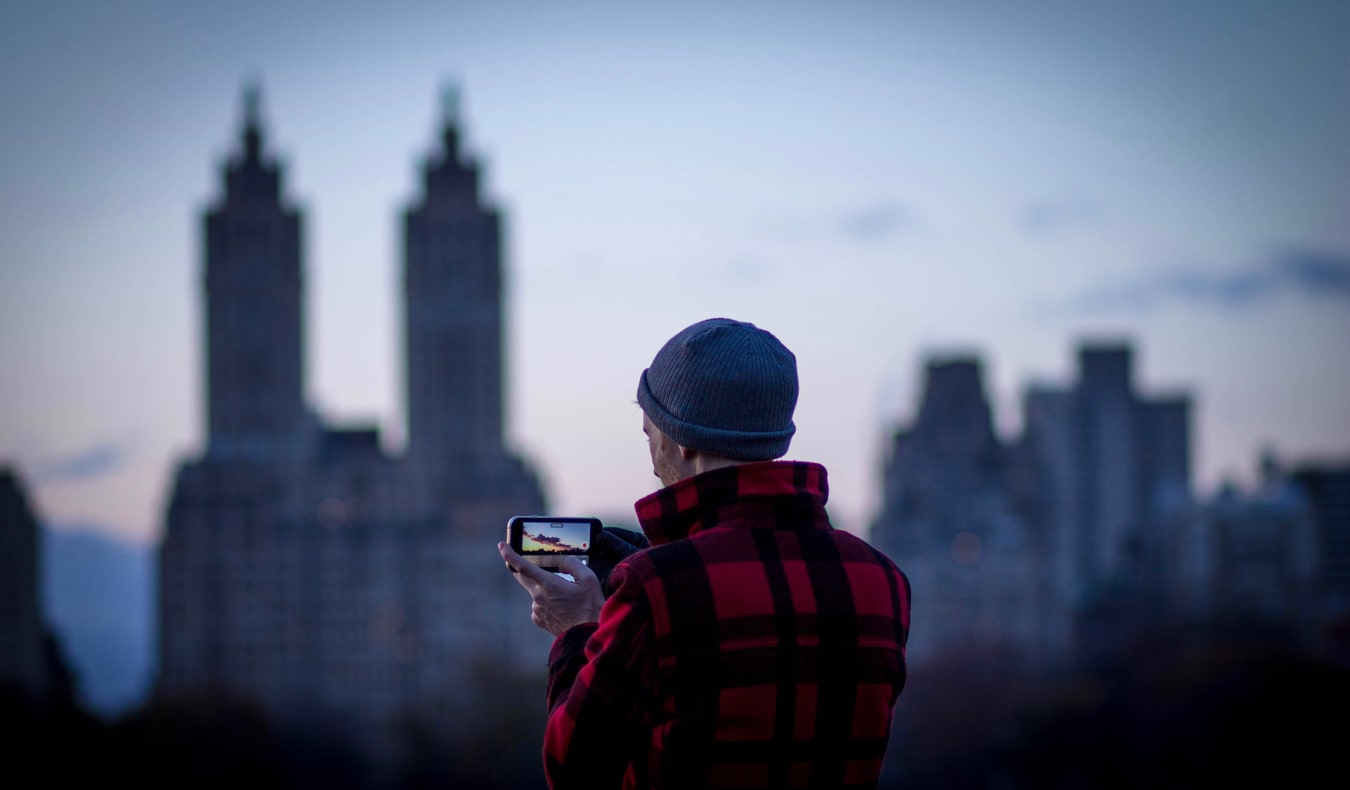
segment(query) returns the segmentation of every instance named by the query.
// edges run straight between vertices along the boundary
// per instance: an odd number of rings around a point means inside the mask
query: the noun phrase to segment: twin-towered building
[[[156,696],[161,699],[228,698],[259,707],[285,728],[352,739],[377,758],[398,760],[408,727],[432,737],[450,737],[474,723],[466,719],[487,674],[543,669],[549,639],[529,623],[527,599],[504,570],[494,548],[510,515],[545,512],[545,498],[534,471],[504,445],[501,214],[482,197],[476,164],[462,152],[453,94],[447,99],[440,150],[423,166],[420,196],[403,214],[403,369],[408,420],[406,452],[388,454],[373,428],[327,426],[305,401],[305,217],[285,197],[282,167],[267,155],[257,91],[248,91],[238,149],[223,168],[223,192],[203,216],[201,298],[204,320],[206,442],[204,452],[179,464],[171,493],[159,563],[160,643]]]

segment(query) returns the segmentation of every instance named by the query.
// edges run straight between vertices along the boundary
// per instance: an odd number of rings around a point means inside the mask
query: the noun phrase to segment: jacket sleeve
[[[556,639],[550,651],[548,667],[547,706],[550,714],[555,710],[560,702],[566,699],[579,671],[586,663],[585,646],[598,627],[596,623],[586,623],[571,627]]]
[[[632,554],[649,547],[650,543],[643,533],[616,527],[604,527],[593,549],[590,567],[600,580],[604,597],[609,597],[614,590],[609,577],[615,567]]]
[[[549,691],[550,712],[545,734],[544,759],[548,785],[552,789],[618,787],[629,767],[644,759],[656,696],[656,659],[652,633],[650,604],[641,586],[621,567],[614,572],[615,591],[603,606],[598,625],[585,641],[584,650],[577,656],[576,643],[587,635],[588,626],[577,626],[559,637],[550,656]]]

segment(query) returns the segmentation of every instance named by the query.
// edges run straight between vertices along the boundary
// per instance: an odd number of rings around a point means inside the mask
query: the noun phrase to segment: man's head
[[[672,337],[657,353],[650,367],[642,372],[636,396],[645,416],[644,426],[651,426],[681,448],[736,461],[770,460],[785,455],[795,430],[792,418],[798,396],[798,381],[795,356],[774,335],[749,323],[716,317],[693,324]]]

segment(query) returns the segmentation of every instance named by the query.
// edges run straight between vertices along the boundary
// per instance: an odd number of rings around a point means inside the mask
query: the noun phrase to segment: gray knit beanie
[[[795,356],[774,335],[753,325],[725,318],[712,318],[693,324],[675,335],[658,351],[650,367],[641,374],[636,400],[656,428],[684,447],[744,461],[776,459],[786,453],[795,428],[792,418],[798,396],[798,380]]]

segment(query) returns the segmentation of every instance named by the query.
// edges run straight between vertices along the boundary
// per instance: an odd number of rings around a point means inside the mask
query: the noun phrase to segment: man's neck
[[[687,459],[687,468],[692,472],[687,476],[694,476],[726,467],[740,465],[748,462],[714,454],[697,451],[688,451],[692,454]]]

